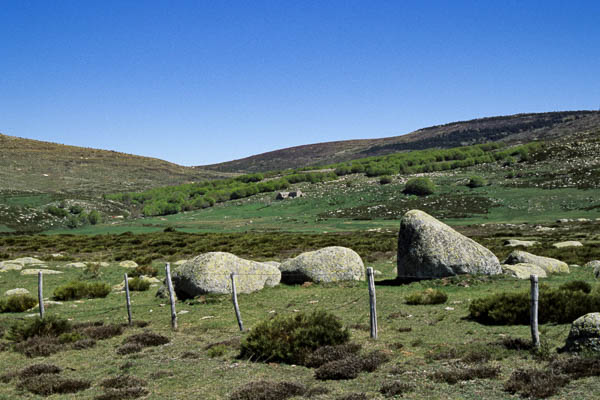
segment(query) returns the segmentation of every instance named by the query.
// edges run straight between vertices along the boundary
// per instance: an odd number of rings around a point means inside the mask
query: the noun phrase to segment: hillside
[[[23,192],[97,194],[115,191],[130,190],[142,190],[154,187],[222,177],[228,174],[181,166],[158,159],[138,156],[117,152],[65,145],[15,137],[0,134],[0,192],[16,193]]]
[[[458,122],[424,128],[405,135],[378,139],[371,139],[340,141],[303,145],[269,152],[227,162],[199,167],[198,168],[224,172],[257,172],[335,163],[371,156],[385,155],[401,151],[434,148],[449,148],[458,146],[502,140],[511,143],[527,142],[538,139],[553,139],[560,136],[588,130],[600,126],[600,111],[566,111],[560,112],[521,114],[484,118]]]

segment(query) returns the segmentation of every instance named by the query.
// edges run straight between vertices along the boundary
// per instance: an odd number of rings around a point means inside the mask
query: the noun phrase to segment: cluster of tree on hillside
[[[355,173],[363,173],[368,177],[402,174],[407,174],[442,171],[473,166],[475,165],[500,161],[513,162],[516,157],[524,161],[529,159],[531,153],[538,150],[541,144],[536,142],[524,145],[507,148],[505,144],[496,142],[448,149],[439,149],[423,150],[399,153],[384,156],[370,157],[343,163],[333,164],[327,167],[335,169],[336,175],[340,176]]]
[[[207,181],[196,183],[156,188],[147,191],[134,193],[130,192],[104,195],[106,199],[117,201],[140,208],[144,216],[153,216],[175,214],[181,212],[212,207],[215,203],[244,198],[260,193],[267,193],[288,188],[290,184],[304,182],[314,183],[338,178],[334,173],[312,172],[308,173],[290,173],[281,178],[267,179],[260,173],[244,175],[235,178]]]
[[[77,204],[72,205],[67,208],[65,204],[62,203],[57,206],[51,205],[46,207],[45,211],[54,216],[65,220],[65,225],[70,228],[74,228],[90,224],[95,225],[101,222],[101,214],[96,210],[91,210],[89,213],[85,211],[83,207]]]

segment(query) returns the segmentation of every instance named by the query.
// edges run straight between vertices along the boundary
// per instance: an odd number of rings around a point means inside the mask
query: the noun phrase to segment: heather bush
[[[406,303],[410,305],[425,305],[442,304],[446,302],[448,297],[447,294],[440,290],[436,289],[429,288],[421,292],[416,292],[408,295],[405,298]]]
[[[29,295],[25,294],[16,294],[0,299],[0,313],[7,313],[22,312],[30,309],[38,304],[38,300]]]
[[[72,281],[56,288],[53,293],[53,297],[58,300],[75,300],[83,298],[104,298],[110,293],[111,289],[108,284],[100,282],[95,282],[89,283],[78,281]]]
[[[428,178],[424,177],[420,177],[411,179],[406,183],[404,191],[405,194],[410,194],[420,196],[426,196],[434,193],[436,190],[435,184]]]

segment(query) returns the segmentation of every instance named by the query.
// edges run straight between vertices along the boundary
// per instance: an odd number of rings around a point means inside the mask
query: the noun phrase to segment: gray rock
[[[18,271],[22,270],[23,266],[23,264],[18,263],[14,263],[11,261],[2,261],[4,262],[0,262],[0,272],[5,272],[15,270],[13,271]]]
[[[14,289],[8,290],[5,292],[5,296],[20,295],[29,295],[30,293],[27,289],[23,288],[16,288]]]
[[[546,278],[547,274],[545,270],[534,264],[520,263],[515,265],[503,264],[502,266],[503,274],[507,275],[521,279],[529,279],[531,274],[539,276],[537,278]]]
[[[279,268],[282,274],[282,282],[287,283],[322,282],[356,281],[365,279],[365,269],[364,264],[360,256],[354,251],[348,248],[337,246],[332,246],[313,251],[303,253],[292,259],[287,260],[282,263]]]
[[[223,252],[212,252],[199,255],[178,267],[172,274],[172,280],[176,294],[180,299],[191,298],[202,294],[213,293],[218,293],[222,294],[231,293],[231,280],[230,275],[233,271],[236,275],[236,288],[239,293],[250,293],[262,289],[266,286],[274,286],[280,283],[281,277],[279,269],[265,263],[251,261],[240,258],[232,254]]]
[[[595,268],[600,266],[600,260],[594,260],[590,261],[585,264],[584,265],[585,268]]]
[[[578,247],[584,246],[583,245],[581,242],[577,241],[565,241],[563,242],[554,243],[552,246],[555,248]]]
[[[50,274],[61,274],[64,272],[54,270],[46,269],[23,269],[25,270],[21,270],[20,274],[23,275],[37,275],[40,271],[43,275]]]
[[[18,258],[11,261],[14,263],[19,263],[25,266],[28,265],[37,265],[44,264],[44,261],[31,257],[21,257],[23,258]]]
[[[138,266],[138,265],[135,261],[129,260],[124,260],[126,261],[121,261],[119,264],[120,267],[127,268],[137,268]]]
[[[594,354],[600,355],[600,313],[598,312],[587,314],[577,319],[573,322],[567,339],[565,345],[561,350],[569,352],[579,352],[583,351],[590,352]]]
[[[87,264],[83,262],[74,262],[63,265],[66,268],[86,268],[87,266]]]
[[[570,273],[569,268],[567,264],[559,260],[547,257],[537,256],[527,252],[518,250],[515,250],[509,254],[507,258],[503,263],[513,265],[522,263],[533,264],[538,266],[545,270],[547,274],[558,273]]]
[[[503,272],[497,258],[491,251],[472,240],[455,231],[455,230],[431,216],[419,210],[410,210],[402,217],[399,234],[398,245],[397,268],[399,278],[436,278],[464,274],[478,274],[495,275]]]
[[[539,242],[535,241],[528,241],[513,239],[509,239],[504,242],[504,246],[511,247],[515,247],[519,246],[526,247],[530,247],[539,244]]]

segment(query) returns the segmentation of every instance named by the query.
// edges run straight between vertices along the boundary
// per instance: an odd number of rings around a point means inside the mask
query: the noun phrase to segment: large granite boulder
[[[578,318],[573,322],[567,339],[565,345],[561,350],[569,352],[579,352],[583,351],[590,352],[594,354],[600,355],[600,315],[599,311],[594,313],[590,313]]]
[[[545,270],[548,274],[557,273],[570,273],[569,268],[567,264],[559,260],[553,258],[538,256],[532,254],[524,251],[516,250],[509,254],[507,258],[503,263],[513,265],[523,263],[532,264],[536,265]]]
[[[398,243],[397,270],[399,278],[437,278],[462,274],[483,274],[492,275],[501,274],[502,270],[498,259],[491,251],[472,240],[455,231],[455,230],[426,213],[419,210],[410,210],[402,217],[399,234]]]
[[[515,265],[503,264],[502,269],[504,274],[510,276],[515,277],[519,279],[530,279],[531,274],[539,276],[537,278],[546,278],[547,274],[545,270],[534,264],[520,263]]]
[[[236,288],[239,293],[250,293],[262,289],[266,286],[276,286],[281,281],[281,273],[277,268],[268,264],[243,259],[227,252],[210,252],[199,255],[179,266],[172,274],[172,280],[175,292],[179,299],[192,298],[199,295],[211,293],[222,294],[231,293],[232,288],[230,274],[236,272]]]
[[[290,284],[309,282],[325,283],[330,282],[365,280],[365,269],[364,264],[360,256],[353,249],[337,246],[332,246],[317,250],[303,253],[292,259],[284,261],[279,267],[282,274],[282,282]]]

